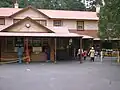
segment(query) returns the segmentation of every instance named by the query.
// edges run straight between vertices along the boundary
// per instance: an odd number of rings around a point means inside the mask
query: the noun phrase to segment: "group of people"
[[[94,49],[94,47],[91,47],[89,51],[84,50],[84,51],[80,49],[78,49],[77,54],[77,58],[78,56],[81,61],[83,56],[84,61],[85,59],[86,61],[86,57],[89,56],[90,57],[90,61],[94,62],[95,58],[95,56],[97,56],[101,57],[101,62],[103,57],[102,51],[99,51],[99,52]],[[24,50],[23,47],[19,46],[17,49],[19,61],[19,63],[22,63],[22,59]],[[50,57],[50,52],[49,54],[46,50],[48,49],[45,49],[45,53],[46,53],[48,57],[47,58],[49,61]]]
[[[96,51],[94,48],[95,47],[91,47],[89,51],[83,50],[85,51],[78,49],[77,57],[78,55],[79,59],[81,59],[81,55],[84,59],[85,61],[86,59],[86,57],[89,56],[90,57],[90,61],[94,62],[95,58],[95,56],[98,56],[102,58],[103,55],[101,50],[101,52]]]

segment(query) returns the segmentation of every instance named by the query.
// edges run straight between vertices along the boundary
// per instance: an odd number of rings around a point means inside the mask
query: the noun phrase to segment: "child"
[[[86,60],[87,55],[87,51],[84,51],[83,54],[84,60]]]

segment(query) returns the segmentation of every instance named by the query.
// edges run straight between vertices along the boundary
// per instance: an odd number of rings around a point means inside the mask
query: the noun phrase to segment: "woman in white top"
[[[95,52],[94,48],[92,47],[90,51],[89,50],[89,54],[92,62],[93,61],[94,63]]]
[[[81,58],[83,50],[81,51],[79,48],[78,51],[77,56],[79,57],[80,61],[81,64],[82,62],[82,56]]]

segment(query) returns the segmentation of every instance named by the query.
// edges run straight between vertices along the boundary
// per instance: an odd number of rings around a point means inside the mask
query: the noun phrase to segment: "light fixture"
[[[28,28],[30,28],[31,25],[30,24],[26,24],[24,25]]]
[[[69,42],[72,43],[72,39],[70,39]]]
[[[72,43],[72,39],[69,39],[69,45],[73,44]]]

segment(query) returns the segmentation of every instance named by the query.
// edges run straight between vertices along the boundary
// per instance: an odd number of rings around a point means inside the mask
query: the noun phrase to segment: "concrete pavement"
[[[60,62],[56,63],[58,64],[44,63],[33,63],[28,65],[22,64],[10,64],[0,65],[0,90],[120,90],[120,64],[112,63],[111,62],[108,57],[108,59],[104,60],[104,63],[99,62],[99,60],[95,62],[92,62],[86,61],[82,64],[79,64],[79,61]]]

